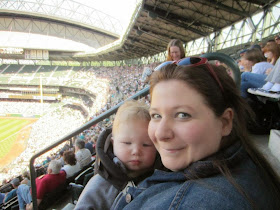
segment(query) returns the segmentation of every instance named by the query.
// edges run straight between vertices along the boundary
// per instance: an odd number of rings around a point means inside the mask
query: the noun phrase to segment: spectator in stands
[[[99,174],[94,176],[85,187],[79,199],[75,209],[110,209],[116,196],[126,185],[128,181],[132,181],[133,185],[137,185],[142,180],[146,177],[152,175],[156,154],[156,150],[148,135],[148,125],[150,118],[147,106],[143,102],[135,101],[126,101],[118,110],[113,125],[112,140],[110,137],[111,129],[104,132],[99,139],[100,145],[111,145],[106,152],[106,146],[104,147],[102,152],[97,151],[101,160],[101,164],[99,170]]]
[[[266,91],[279,93],[280,91],[280,57],[279,57],[276,63],[276,64],[273,68],[269,75],[267,76],[265,80],[268,81],[265,84],[259,91]]]
[[[89,165],[92,159],[92,156],[89,150],[85,148],[85,142],[83,140],[77,139],[75,143],[75,154],[76,158],[79,163],[81,167],[82,168],[88,165],[88,163]]]
[[[240,57],[237,62],[240,70],[241,72],[245,72],[249,70],[245,68],[243,63],[243,59],[242,58],[247,51],[249,49],[244,49],[240,51],[239,56]]]
[[[4,200],[5,194],[4,193],[0,193],[0,204],[2,204]]]
[[[260,74],[265,74],[266,70],[272,68],[273,66],[271,63],[267,62],[261,50],[256,48],[254,48],[252,49],[247,50],[241,59],[245,69],[249,70],[253,73]]]
[[[5,179],[3,179],[2,182],[2,186],[6,185],[7,184],[7,180]]]
[[[24,171],[22,175],[23,179],[21,182],[21,184],[25,184],[29,186],[31,186],[30,173],[28,171]]]
[[[25,210],[27,205],[31,207],[32,198],[30,190],[31,186],[29,186],[26,184],[22,184],[20,185],[19,185],[17,193],[18,201],[19,205],[19,209],[21,210]]]
[[[6,193],[12,190],[13,188],[11,184],[9,183],[8,182],[5,178],[2,183],[3,183],[3,184],[0,189],[1,194],[2,193]]]
[[[268,75],[256,74],[248,72],[242,74],[241,77],[241,96],[245,98],[249,96],[247,92],[248,89],[250,89],[250,93],[256,93],[256,91],[264,92],[264,93],[268,94],[269,91],[278,93],[280,90],[280,70],[279,72],[280,66],[280,57],[279,57],[275,65],[272,69],[271,71],[267,71],[266,73],[269,72],[269,74]]]
[[[64,170],[66,173],[66,178],[72,177],[75,174],[80,171],[81,168],[79,163],[77,161],[75,155],[73,151],[65,151],[63,155],[64,160],[65,164],[63,168],[60,170]]]
[[[277,176],[257,151],[251,145],[246,127],[246,121],[248,114],[252,112],[246,103],[241,97],[235,83],[222,67],[200,63],[200,65],[178,66],[170,64],[153,73],[150,80],[151,105],[150,110],[151,119],[148,130],[151,139],[160,154],[163,165],[171,171],[169,172],[158,170],[150,177],[141,182],[137,187],[131,186],[126,190],[124,195],[116,199],[111,209],[234,209],[278,209],[280,205],[280,185]],[[198,63],[193,58],[192,63]],[[204,62],[204,59],[199,61]]]
[[[279,45],[280,45],[280,35],[277,35],[275,38],[275,42]]]
[[[94,150],[92,142],[91,143],[90,138],[91,137],[87,136],[85,138],[85,148],[87,148],[90,152],[92,155],[94,152]]]
[[[243,57],[242,56],[243,64],[247,68],[252,67],[252,72],[245,72],[241,74],[241,95],[243,98],[247,98],[248,94],[247,90],[250,88],[258,88],[262,87],[265,83],[265,79],[270,72],[273,66],[272,64],[264,61],[264,57],[261,52],[257,49],[250,49],[252,50],[247,50]]]
[[[273,65],[275,65],[276,62],[280,55],[280,49],[279,45],[275,42],[274,41],[272,42],[267,43],[265,47],[263,49],[264,56],[266,57],[268,62],[269,62]]]
[[[167,55],[167,59],[165,60],[170,61],[177,61],[183,58],[185,58],[185,50],[183,46],[183,44],[180,40],[176,39],[172,39],[168,44],[167,49],[168,54]]]
[[[65,183],[66,179],[66,175],[65,171],[61,171],[61,165],[60,161],[56,160],[52,160],[49,164],[47,172],[47,174],[36,178],[37,196],[37,201],[38,207],[41,202],[46,194],[52,192],[60,186]],[[28,191],[26,185],[24,186],[23,194],[18,192],[18,199],[28,198],[29,199],[24,199],[24,201],[23,205],[26,204],[26,209],[33,209],[32,203],[28,203],[29,200],[30,202],[30,198],[31,196],[30,191]],[[24,192],[29,192],[27,195]]]
[[[8,202],[8,201],[17,195],[17,189],[20,184],[20,182],[19,178],[14,178],[11,182],[12,185],[14,189],[7,193],[6,194],[4,199],[4,203]]]
[[[59,160],[61,163],[62,168],[63,167],[65,163],[64,162],[64,155],[63,157],[64,152],[65,151],[61,150],[59,152]]]

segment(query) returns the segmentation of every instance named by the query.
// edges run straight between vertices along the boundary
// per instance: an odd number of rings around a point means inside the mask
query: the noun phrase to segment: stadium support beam
[[[249,14],[247,14],[243,11],[238,10],[223,4],[218,1],[215,0],[215,1],[196,0],[191,0],[191,1],[199,3],[203,5],[208,5],[206,6],[218,8],[227,12],[231,12],[230,13],[246,18],[244,17],[249,17]]]
[[[167,11],[166,11],[162,9],[158,8],[155,10],[154,11],[154,7],[150,6],[146,4],[145,3],[144,8],[149,14],[154,13],[158,16],[157,17],[167,21],[177,26],[191,31],[197,34],[202,36],[206,36],[207,34],[204,32],[186,24],[180,23],[179,24],[179,20],[183,21],[184,22],[193,22],[193,20],[191,19],[187,19],[173,13],[169,12],[168,11],[168,16],[166,16]]]

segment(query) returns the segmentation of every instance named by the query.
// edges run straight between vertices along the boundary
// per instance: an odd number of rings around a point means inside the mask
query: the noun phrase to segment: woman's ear
[[[222,136],[227,136],[231,133],[232,129],[234,113],[232,109],[233,108],[227,108],[224,112],[222,116],[221,115],[222,127],[223,125],[222,130]]]
[[[112,135],[111,140],[112,145],[114,141],[114,140]]]

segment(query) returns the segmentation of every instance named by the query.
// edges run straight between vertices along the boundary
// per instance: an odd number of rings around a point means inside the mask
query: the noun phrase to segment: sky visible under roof
[[[134,11],[137,4],[137,2],[141,2],[141,0],[77,0],[75,1],[98,10],[115,18],[120,21],[123,28],[123,34],[126,29],[129,23],[131,17]]]
[[[94,50],[94,49],[84,44],[76,42],[75,40],[63,39],[55,37],[41,35],[37,34],[27,33],[12,31],[0,31],[2,38],[7,37],[0,40],[0,48],[10,47],[30,49],[59,49],[65,51],[70,51],[74,49],[78,49],[82,51]],[[135,8],[138,3],[142,2],[142,0],[71,0],[71,1],[88,6],[101,12],[111,16],[118,20],[122,26],[121,38],[127,28],[130,21]],[[29,36],[26,38],[27,34]]]

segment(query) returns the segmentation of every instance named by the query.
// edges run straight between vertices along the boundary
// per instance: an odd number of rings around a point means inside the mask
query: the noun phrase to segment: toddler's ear
[[[111,143],[113,143],[114,140],[112,135],[111,139]]]

